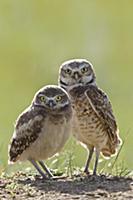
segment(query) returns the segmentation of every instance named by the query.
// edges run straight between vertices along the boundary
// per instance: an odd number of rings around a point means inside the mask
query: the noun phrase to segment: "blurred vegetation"
[[[100,87],[106,91],[111,99],[120,129],[121,137],[126,139],[126,140],[119,159],[124,161],[131,170],[133,166],[132,152],[133,140],[132,128],[133,122],[133,91],[132,93],[133,82],[133,11],[132,13],[133,3],[131,0],[125,1],[107,1],[103,0],[99,1],[83,0],[84,1],[75,0],[59,1],[51,0],[22,0],[1,0],[0,3],[0,89],[1,93],[0,98],[0,170],[7,166],[7,147],[13,131],[13,126],[17,117],[30,103],[36,91],[44,85],[57,83],[59,65],[65,60],[73,58],[85,58],[89,60],[93,63],[97,76],[97,80]],[[85,149],[78,144],[74,149],[74,155],[75,165],[80,167],[84,165],[87,153]],[[128,130],[130,130],[128,136],[127,135]],[[71,145],[69,143],[66,148]]]

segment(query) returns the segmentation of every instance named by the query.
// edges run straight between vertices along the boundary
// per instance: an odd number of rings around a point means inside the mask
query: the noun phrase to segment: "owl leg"
[[[99,156],[100,154],[100,150],[98,149],[96,149],[96,158],[93,172],[93,175],[97,175],[96,174],[98,163]]]
[[[49,178],[53,177],[52,173],[50,171],[47,167],[43,162],[44,161],[38,161],[41,166],[43,169],[47,174]]]
[[[93,145],[92,147],[89,147],[89,155],[87,160],[86,163],[84,172],[87,174],[89,174],[89,170],[88,169],[90,164],[90,160],[91,161],[94,150],[94,149]]]
[[[30,159],[29,160],[36,169],[44,179],[47,179],[47,177],[44,173],[40,168],[36,162],[34,160]]]

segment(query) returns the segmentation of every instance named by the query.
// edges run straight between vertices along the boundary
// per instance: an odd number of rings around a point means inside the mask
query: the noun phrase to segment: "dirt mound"
[[[55,180],[43,180],[38,177],[34,177],[32,174],[18,173],[10,177],[4,177],[0,178],[0,200],[11,199],[15,199],[19,200],[22,199],[32,200],[30,199],[45,200],[74,200],[103,199],[115,199],[117,200],[133,199],[133,178],[113,177],[108,177],[101,175],[96,177],[92,176],[87,177],[77,176],[72,179],[68,178],[59,179]]]

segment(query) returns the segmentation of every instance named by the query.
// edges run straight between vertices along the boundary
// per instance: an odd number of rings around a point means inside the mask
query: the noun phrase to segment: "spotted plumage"
[[[73,109],[73,132],[74,136],[90,150],[89,156],[86,163],[85,172],[89,173],[88,169],[92,156],[94,149],[96,152],[96,159],[94,168],[93,173],[96,174],[98,159],[101,151],[104,156],[109,157],[116,153],[117,148],[121,142],[119,136],[119,132],[116,121],[112,109],[112,107],[107,95],[97,86],[96,81],[96,76],[92,64],[86,60],[82,59],[71,60],[66,62],[61,65],[59,75],[59,85],[67,91],[70,97],[72,103]]]
[[[40,165],[44,168],[48,175],[48,176],[52,176],[50,172],[42,162],[41,160],[46,159],[52,156],[61,150],[68,138],[70,133],[71,125],[70,127],[71,121],[72,112],[71,108],[71,104],[67,94],[63,89],[57,86],[46,86],[38,91],[35,96],[33,100],[31,105],[19,116],[16,122],[14,133],[9,146],[9,163],[13,163],[19,160],[20,161],[28,160],[32,162],[32,163],[44,178],[45,175],[36,162],[37,160]]]

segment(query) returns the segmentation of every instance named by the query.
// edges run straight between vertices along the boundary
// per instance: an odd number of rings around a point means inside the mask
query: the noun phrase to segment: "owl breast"
[[[85,95],[82,95],[82,97],[78,98],[74,101],[73,102],[73,135],[79,140],[87,146],[92,145],[90,146],[94,145],[94,146],[99,148],[104,146],[106,144],[107,140],[107,136],[103,125],[99,119],[94,111]]]
[[[65,118],[66,117],[62,117],[59,119],[55,118],[47,117],[44,122],[41,132],[38,138],[21,156],[20,160],[25,160],[29,158],[31,158],[35,160],[43,160],[53,156],[55,154],[59,152],[62,148],[66,142],[69,137],[70,131],[70,121]]]

